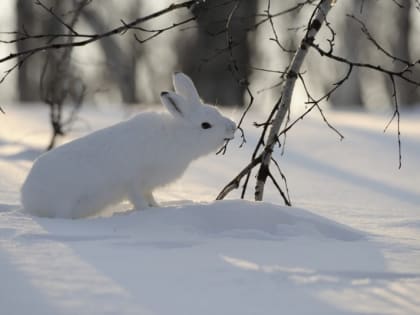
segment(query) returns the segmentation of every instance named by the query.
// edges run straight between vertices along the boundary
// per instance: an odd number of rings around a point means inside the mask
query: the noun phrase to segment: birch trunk
[[[313,42],[335,0],[321,0],[317,10],[302,41],[292,60],[288,70],[286,80],[282,88],[281,98],[276,105],[278,109],[271,126],[270,130],[262,156],[262,161],[257,176],[257,181],[255,189],[255,200],[260,202],[263,198],[264,190],[266,180],[269,175],[269,167],[271,160],[273,149],[278,139],[279,132],[290,106],[296,80],[303,62],[306,56],[311,43]]]

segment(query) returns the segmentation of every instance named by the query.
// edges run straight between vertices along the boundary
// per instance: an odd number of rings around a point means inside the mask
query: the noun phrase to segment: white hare
[[[181,176],[192,161],[217,150],[225,140],[233,138],[236,127],[234,122],[220,114],[216,108],[202,103],[193,83],[189,77],[182,73],[174,73],[173,82],[176,92],[161,92],[161,100],[170,113],[147,112],[139,114],[128,120],[90,134],[45,153],[36,160],[21,189],[21,201],[25,211],[40,216],[71,218],[79,218],[96,214],[106,207],[128,199],[137,210],[157,205],[152,193],[155,188],[168,184]]]

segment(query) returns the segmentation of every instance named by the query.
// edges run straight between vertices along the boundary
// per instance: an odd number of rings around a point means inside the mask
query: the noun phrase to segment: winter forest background
[[[11,315],[195,314],[386,315],[420,315],[420,167],[420,0],[5,0],[0,0],[0,280],[0,313]],[[23,212],[19,190],[34,162],[45,150],[121,121],[144,109],[140,104],[159,109],[159,92],[172,89],[171,74],[179,70],[191,76],[205,102],[216,104],[239,125],[234,139],[221,149],[222,154],[211,154],[192,163],[180,181],[156,190],[156,199],[161,206],[137,212],[127,201],[111,207],[97,217],[75,220],[36,217]]]
[[[131,30],[126,34],[109,37],[85,46],[74,48],[66,72],[71,91],[64,102],[75,102],[82,88],[85,103],[107,104],[112,103],[159,103],[159,91],[167,89],[170,84],[170,74],[175,70],[185,71],[194,79],[204,99],[209,102],[232,106],[242,106],[248,102],[244,84],[238,84],[238,78],[247,80],[256,100],[256,106],[269,108],[279,95],[279,89],[274,88],[280,81],[280,74],[261,70],[284,71],[305,31],[305,27],[314,5],[305,5],[302,9],[272,18],[282,48],[274,41],[270,23],[262,23],[268,0],[242,1],[232,20],[231,34],[234,45],[233,52],[238,68],[237,79],[229,68],[231,56],[226,48],[226,35],[222,32],[235,1],[214,0],[206,3],[211,9],[198,6],[194,8],[197,18],[175,28],[163,32],[156,37],[144,43],[135,40]],[[413,0],[383,1],[339,0],[328,19],[337,34],[334,48],[337,54],[345,56],[351,60],[386,65],[392,69],[401,66],[373,46],[361,31],[361,26],[350,15],[360,18],[378,42],[393,55],[404,60],[411,60],[420,55],[418,36],[420,29],[418,2]],[[5,104],[45,101],[48,88],[48,80],[54,79],[57,51],[49,51],[33,56],[23,63],[19,71],[13,71],[0,86],[0,101]],[[74,27],[81,33],[100,33],[168,6],[172,1],[161,0],[157,1],[128,0],[122,1],[103,0],[91,2],[82,11]],[[386,76],[366,70],[354,69],[350,79],[329,99],[328,104],[336,108],[350,107],[385,110],[392,107],[390,84]],[[30,34],[54,34],[66,32],[66,28],[35,1],[21,0],[1,1],[1,16],[0,27],[2,31],[26,31]],[[310,51],[303,70],[308,85],[315,95],[323,95],[339,77],[345,74],[346,66],[326,58],[321,58],[317,52]],[[143,29],[151,30],[169,26],[188,17],[188,10],[177,10],[142,25]],[[401,107],[412,107],[419,104],[420,89],[397,79]],[[46,0],[41,2],[48,8],[54,7],[54,11],[65,20],[69,20],[74,9],[81,1],[60,1]],[[42,42],[55,41],[51,38],[35,38],[8,44],[0,44],[0,52],[2,57],[15,50],[22,51]],[[271,15],[300,3],[299,1],[271,1]],[[305,100],[303,93],[295,93],[294,106],[302,106]],[[156,33],[144,31],[138,33],[141,40]],[[0,70],[6,71],[15,61],[0,64]],[[9,40],[16,35],[2,33],[1,40]],[[418,78],[420,70],[416,67],[412,76]],[[328,31],[323,29],[320,35],[328,37]],[[297,89],[302,91],[302,86],[298,84]]]
[[[54,148],[58,137],[68,133],[82,105],[159,104],[159,94],[170,86],[171,72],[183,71],[192,78],[204,100],[217,105],[236,108],[241,114],[237,120],[238,135],[241,139],[240,147],[248,141],[244,125],[251,121],[261,132],[250,161],[221,192],[216,199],[222,199],[244,179],[241,197],[244,197],[252,171],[258,167],[255,190],[255,200],[262,200],[266,179],[271,178],[287,205],[291,203],[287,195],[287,182],[272,153],[277,145],[283,152],[288,132],[299,121],[313,111],[318,113],[328,127],[342,140],[345,136],[330,123],[323,111],[326,107],[377,110],[390,114],[389,122],[384,121],[384,131],[395,122],[400,169],[402,159],[400,122],[402,109],[412,108],[419,104],[420,69],[419,48],[416,35],[419,31],[420,4],[417,0],[301,1],[253,1],[229,0],[165,2],[128,1],[124,2],[83,0],[64,1],[18,0],[4,5],[4,14],[9,13],[4,26],[10,30],[2,32],[1,44],[3,55],[0,59],[4,72],[0,79],[1,87],[10,92],[0,94],[10,102],[48,105],[52,137],[46,149]],[[279,170],[285,191],[281,189],[270,168],[271,160]],[[264,114],[265,120],[256,121],[253,114],[255,110]],[[229,140],[219,151],[225,153]]]

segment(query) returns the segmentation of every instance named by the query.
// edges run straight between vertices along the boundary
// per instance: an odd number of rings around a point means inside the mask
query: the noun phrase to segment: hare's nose
[[[236,125],[233,121],[229,121],[229,122],[226,127],[226,131],[229,133],[234,133],[236,129]]]

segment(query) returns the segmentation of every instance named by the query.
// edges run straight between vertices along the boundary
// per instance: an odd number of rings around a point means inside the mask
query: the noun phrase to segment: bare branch
[[[134,36],[135,40],[141,44],[142,44],[158,36],[164,32],[178,27],[178,26],[186,24],[197,19],[193,16],[182,21],[174,23],[172,25],[158,29],[152,29],[152,30],[137,26],[131,27],[127,26],[127,30],[129,29],[133,29],[138,30],[149,33],[154,33],[144,39],[140,39],[137,34],[134,34]],[[122,25],[128,25],[122,20],[120,21],[124,24]]]
[[[283,181],[286,191],[286,197],[288,198],[283,197],[285,200],[286,205],[287,203],[288,202],[290,206],[291,205],[291,201],[289,193],[288,184],[287,179],[285,175],[282,171],[278,162],[273,158],[272,157],[272,161],[276,167]]]
[[[280,42],[275,26],[273,21],[273,17],[270,12],[271,2],[271,0],[268,0],[267,8],[265,12],[266,12],[268,20],[269,20],[272,32],[274,36],[274,38],[270,38],[270,40],[274,41],[279,47],[283,52],[292,53],[292,54],[295,53],[295,50],[285,48]]]
[[[225,198],[231,191],[238,188],[241,180],[245,176],[251,172],[253,168],[261,162],[261,156],[259,156],[251,161],[233,180],[226,185],[218,195],[215,200],[221,200]]]
[[[306,94],[309,100],[306,104],[313,104],[310,109],[310,110],[305,113],[304,115],[308,114],[315,106],[317,108],[325,124],[339,136],[340,140],[344,140],[344,136],[331,124],[330,124],[323,111],[319,104],[321,101],[327,98],[335,91],[349,78],[351,71],[352,68],[350,66],[348,71],[343,79],[334,84],[335,85],[333,89],[332,89],[328,92],[322,97],[318,100],[315,100],[312,96],[301,74],[299,74],[299,77],[301,81],[304,88]],[[286,133],[291,127],[292,126],[286,128],[280,132],[279,136],[282,134],[286,134]],[[302,116],[298,118],[299,120],[303,118],[305,116]]]
[[[47,12],[52,16],[61,24],[69,30],[72,35],[76,35],[77,36],[78,34],[71,25],[67,23],[59,16],[54,12],[54,8],[52,7],[49,8],[40,1],[42,0],[35,0],[34,3],[34,4],[39,6]]]
[[[361,26],[361,30],[363,34],[365,34],[368,40],[380,51],[386,56],[390,58],[393,61],[397,61],[403,64],[408,67],[412,67],[412,63],[406,60],[397,57],[389,52],[377,42],[367,28],[364,22],[353,15],[347,15],[347,16],[355,21]]]
[[[33,54],[33,52],[22,57],[22,59],[21,59],[11,67],[5,71],[4,70],[4,74],[0,79],[0,84],[4,82],[9,75],[16,69],[20,68]]]
[[[398,147],[399,163],[399,167],[397,168],[401,169],[402,164],[401,143],[400,121],[399,103],[398,102],[396,86],[394,77],[395,76],[391,75],[389,77],[391,82],[392,88],[392,97],[394,105],[394,110],[393,114],[391,118],[387,124],[384,129],[384,132],[386,132],[390,125],[394,120],[396,117],[397,121],[397,137]]]
[[[275,186],[282,197],[284,201],[287,206],[291,206],[292,205],[290,201],[283,191],[280,186],[277,182],[273,175],[272,176],[271,172],[268,172],[268,176],[272,181]]]
[[[39,46],[26,50],[14,53],[11,53],[7,56],[0,58],[0,63],[25,55],[38,53],[42,51],[52,50],[57,49],[62,49],[70,47],[78,47],[83,46],[107,37],[116,35],[120,34],[137,25],[153,19],[173,11],[190,7],[201,0],[190,0],[175,4],[172,4],[165,8],[143,17],[138,18],[133,21],[100,34],[95,34],[87,39],[78,41],[55,43]],[[76,35],[74,36],[78,37],[81,35]]]
[[[269,174],[269,167],[273,150],[273,147],[278,140],[278,133],[286,115],[289,111],[292,96],[296,79],[303,61],[307,55],[308,49],[313,42],[315,37],[322,25],[331,7],[331,0],[321,0],[312,15],[307,32],[302,40],[300,47],[297,51],[292,60],[286,79],[285,83],[282,88],[282,98],[270,129],[270,132],[263,152],[262,161],[257,176],[257,184],[255,190],[255,200],[262,200],[264,191],[264,187],[266,179]]]
[[[385,74],[399,77],[401,79],[416,86],[420,86],[420,81],[417,81],[406,76],[414,66],[418,64],[420,65],[420,60],[410,63],[411,64],[400,71],[389,70],[381,66],[368,63],[355,62],[334,54],[332,52],[328,52],[323,49],[317,44],[311,42],[310,46],[317,50],[320,55],[336,61],[353,67],[364,68],[384,73]]]
[[[320,104],[330,98],[350,78],[355,68],[362,68],[386,75],[391,79],[394,112],[384,131],[386,131],[391,123],[396,120],[397,126],[398,151],[399,157],[399,169],[401,165],[401,142],[399,105],[397,96],[396,77],[419,88],[420,81],[410,74],[420,65],[420,60],[414,61],[406,60],[395,55],[382,46],[369,31],[363,21],[353,15],[347,16],[360,25],[361,31],[371,44],[385,56],[400,65],[399,69],[394,70],[380,64],[376,64],[351,60],[334,52],[334,48],[337,35],[332,25],[327,19],[327,15],[335,0],[319,0],[309,19],[306,33],[289,66],[285,71],[281,71],[259,67],[251,67],[253,70],[281,75],[281,81],[273,87],[282,86],[281,97],[273,106],[268,118],[262,122],[254,122],[254,126],[262,129],[259,139],[252,154],[251,161],[229,184],[225,186],[217,198],[222,199],[230,192],[238,188],[243,180],[241,198],[244,198],[246,193],[253,169],[258,165],[257,181],[255,191],[255,200],[262,200],[266,179],[270,178],[282,196],[285,203],[290,204],[286,178],[282,172],[277,161],[272,158],[277,143],[284,150],[284,143],[280,143],[280,137],[284,137],[284,142],[288,131],[312,111],[316,109],[326,125],[330,129],[342,140],[344,136],[328,120]],[[334,83],[328,91],[320,97],[314,97],[304,79],[304,75],[298,71],[310,47],[314,48],[322,57],[330,59],[347,67],[342,77]],[[307,97],[306,103],[309,107],[297,118],[289,124],[290,102],[295,82],[298,77],[301,81]],[[277,43],[283,52],[288,52],[280,42],[276,27],[273,22],[274,14],[270,13],[271,0],[267,0],[267,10],[257,16],[262,18],[254,25],[255,29],[266,22],[270,23],[272,36],[271,40]],[[323,23],[331,35],[326,40],[328,48],[322,48],[314,39]],[[287,197],[270,169],[270,162],[275,164],[286,188]],[[278,13],[285,14],[301,9],[304,5],[312,5],[313,1],[305,1]],[[216,54],[221,54],[231,51],[235,43],[230,42],[226,49],[220,49]],[[402,4],[397,0],[392,1],[401,8]],[[415,0],[417,11],[420,7],[419,1]],[[364,1],[362,1],[360,10],[363,10]],[[246,117],[242,115],[241,122]]]

